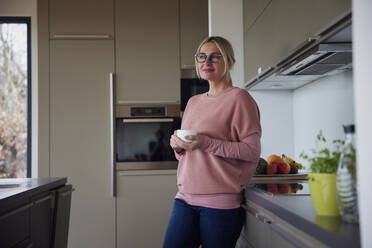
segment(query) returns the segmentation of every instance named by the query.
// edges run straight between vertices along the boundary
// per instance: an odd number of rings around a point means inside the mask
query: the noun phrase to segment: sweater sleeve
[[[260,137],[258,133],[255,133],[238,142],[226,141],[222,140],[214,139],[204,135],[204,142],[201,148],[205,152],[214,154],[214,155],[223,157],[228,158],[238,159],[250,162],[256,163],[258,160],[261,152],[260,145]]]
[[[235,106],[232,111],[232,115],[230,128],[234,138],[233,141],[216,139],[205,135],[203,144],[201,148],[202,151],[226,158],[238,159],[254,163],[256,163],[259,159],[261,151],[261,145],[260,140],[261,136],[260,113],[257,105],[253,98],[246,92],[237,97]]]
[[[177,160],[180,160],[182,156],[183,156],[185,151],[183,151],[179,153],[175,151],[174,152],[175,156]]]

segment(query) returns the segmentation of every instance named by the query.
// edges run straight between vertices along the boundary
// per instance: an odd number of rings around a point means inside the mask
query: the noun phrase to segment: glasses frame
[[[213,63],[218,63],[220,60],[222,56],[222,54],[220,53],[212,53],[208,54],[204,53],[196,53],[194,56],[195,59],[197,63],[206,63],[204,62],[209,61]],[[204,60],[200,61],[198,58],[199,54],[200,55],[203,54],[206,56]],[[213,58],[217,58],[216,59],[214,62],[213,59]],[[212,56],[213,56],[215,57],[212,58]]]

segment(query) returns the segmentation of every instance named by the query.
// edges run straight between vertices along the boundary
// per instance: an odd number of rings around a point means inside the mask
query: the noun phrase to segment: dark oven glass
[[[175,130],[180,129],[181,120],[177,117],[173,117],[171,118],[163,118],[174,120],[170,122],[166,121],[165,122],[161,121],[157,118],[152,121],[146,118],[146,122],[141,122],[141,119],[137,119],[129,118],[130,122],[124,122],[125,118],[117,118],[116,122],[117,162],[134,162],[157,161],[175,161],[176,159],[173,151],[169,144],[170,137],[174,132]],[[132,122],[137,121],[139,122]]]

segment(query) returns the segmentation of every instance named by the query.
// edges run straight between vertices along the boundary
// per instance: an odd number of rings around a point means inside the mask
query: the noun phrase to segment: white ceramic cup
[[[191,142],[191,140],[185,138],[185,136],[190,136],[197,135],[197,131],[195,130],[177,130],[177,136],[181,139],[186,142]]]

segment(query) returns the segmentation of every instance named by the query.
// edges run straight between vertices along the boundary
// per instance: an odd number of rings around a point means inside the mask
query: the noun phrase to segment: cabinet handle
[[[4,214],[0,216],[0,220],[4,219],[17,213],[27,209],[33,206],[35,204],[33,203],[29,203],[25,205],[9,212]]]
[[[154,99],[152,100],[130,100],[132,101],[118,100],[117,103],[120,104],[177,104],[181,103],[179,101],[167,100],[158,100]]]
[[[34,205],[39,204],[50,199],[53,199],[53,196],[51,195],[47,195],[49,196],[46,196],[37,200],[36,199],[33,203]]]
[[[266,223],[265,219],[266,221],[266,219],[264,214],[260,213],[256,213],[256,215],[255,215],[258,220],[263,223]]]
[[[123,119],[123,123],[143,123],[160,122],[168,122],[166,123],[171,122],[175,121],[174,120],[173,118],[149,118],[147,119]]]
[[[111,195],[112,197],[116,197],[116,172],[115,168],[116,146],[116,140],[115,135],[116,137],[115,113],[115,109],[116,103],[115,105],[116,97],[116,88],[115,73],[111,71],[110,76],[110,167],[111,189]]]
[[[109,39],[112,37],[109,35],[105,35],[107,34],[102,35],[90,34],[54,34],[53,37],[53,39]]]
[[[60,193],[59,192],[59,196],[64,197],[69,195],[72,194],[73,191],[75,191],[75,188],[71,188],[73,189]]]

